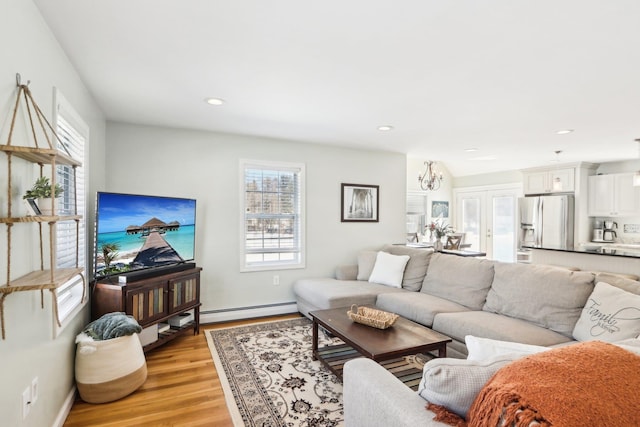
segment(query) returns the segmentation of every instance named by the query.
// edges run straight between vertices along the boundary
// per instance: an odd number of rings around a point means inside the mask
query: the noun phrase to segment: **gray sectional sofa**
[[[307,316],[313,310],[369,304],[397,314],[447,335],[453,339],[448,348],[448,356],[465,358],[467,354],[464,337],[470,335],[543,346],[552,346],[572,341],[572,330],[594,286],[594,273],[575,271],[561,267],[504,263],[483,259],[436,253],[429,249],[413,248],[400,245],[387,245],[381,250],[396,255],[406,255],[410,257],[405,270],[401,288],[367,282],[378,251],[364,251],[358,255],[358,266],[339,266],[335,278],[300,279],[293,286],[299,312]]]
[[[394,255],[409,257],[399,287],[369,282],[379,251],[364,251],[359,254],[357,265],[341,266],[337,268],[335,278],[300,279],[293,286],[299,311],[306,316],[313,310],[369,304],[400,315],[451,337],[453,341],[448,346],[448,357],[463,359],[469,354],[464,338],[469,335],[503,341],[546,347],[560,347],[575,342],[573,333],[597,282],[605,281],[635,294],[640,294],[640,283],[611,274],[582,271],[556,266],[505,263],[483,259],[436,253],[429,249],[413,248],[400,245],[387,245],[380,250]],[[359,359],[346,363],[344,374],[345,415],[348,426],[416,425],[435,426],[443,425],[426,415],[425,398],[407,387],[374,362],[367,359]],[[367,397],[363,399],[362,390],[367,390]]]

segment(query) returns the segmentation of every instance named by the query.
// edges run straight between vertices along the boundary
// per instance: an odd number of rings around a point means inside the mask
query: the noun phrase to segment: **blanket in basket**
[[[640,406],[637,401],[640,388],[640,356],[608,343],[592,341],[550,350],[520,359],[504,367],[487,383],[474,402],[468,414],[468,426],[528,426],[535,420],[542,426],[640,426]]]

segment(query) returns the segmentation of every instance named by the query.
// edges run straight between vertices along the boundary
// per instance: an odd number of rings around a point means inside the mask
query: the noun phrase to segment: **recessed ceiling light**
[[[381,125],[383,126],[378,126],[377,130],[378,129],[380,131],[390,131],[394,129],[393,126],[389,125]]]
[[[556,133],[560,135],[564,134],[568,134],[574,132],[574,129],[566,129],[564,130],[560,130],[556,132]]]
[[[475,152],[479,150],[478,148],[474,147],[469,147],[471,148],[467,148],[463,151],[468,152]]]
[[[222,99],[218,98],[206,98],[205,101],[206,102],[211,105],[215,105],[218,106],[223,104],[226,102]]]

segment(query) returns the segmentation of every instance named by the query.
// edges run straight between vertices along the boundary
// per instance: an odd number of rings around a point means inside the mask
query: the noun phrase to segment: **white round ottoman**
[[[107,340],[83,341],[77,343],[76,353],[75,374],[78,391],[83,400],[90,403],[103,403],[116,400],[128,395],[140,387],[145,381],[147,377],[146,361],[142,347],[137,334],[133,334]]]

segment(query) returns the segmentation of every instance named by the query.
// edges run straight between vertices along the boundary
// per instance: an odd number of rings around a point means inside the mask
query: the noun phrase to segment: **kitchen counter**
[[[576,268],[586,271],[598,271],[629,274],[631,275],[640,276],[640,249],[625,247],[615,247],[608,244],[604,244],[599,249],[586,249],[590,246],[579,246],[578,248],[571,250],[550,247],[544,248],[531,248],[531,263],[536,264],[541,264],[556,265]]]
[[[541,249],[555,251],[581,253],[612,256],[640,258],[640,245],[609,243],[587,243],[585,244],[580,244],[576,249],[566,249],[550,247],[536,248],[530,248],[533,249]]]

